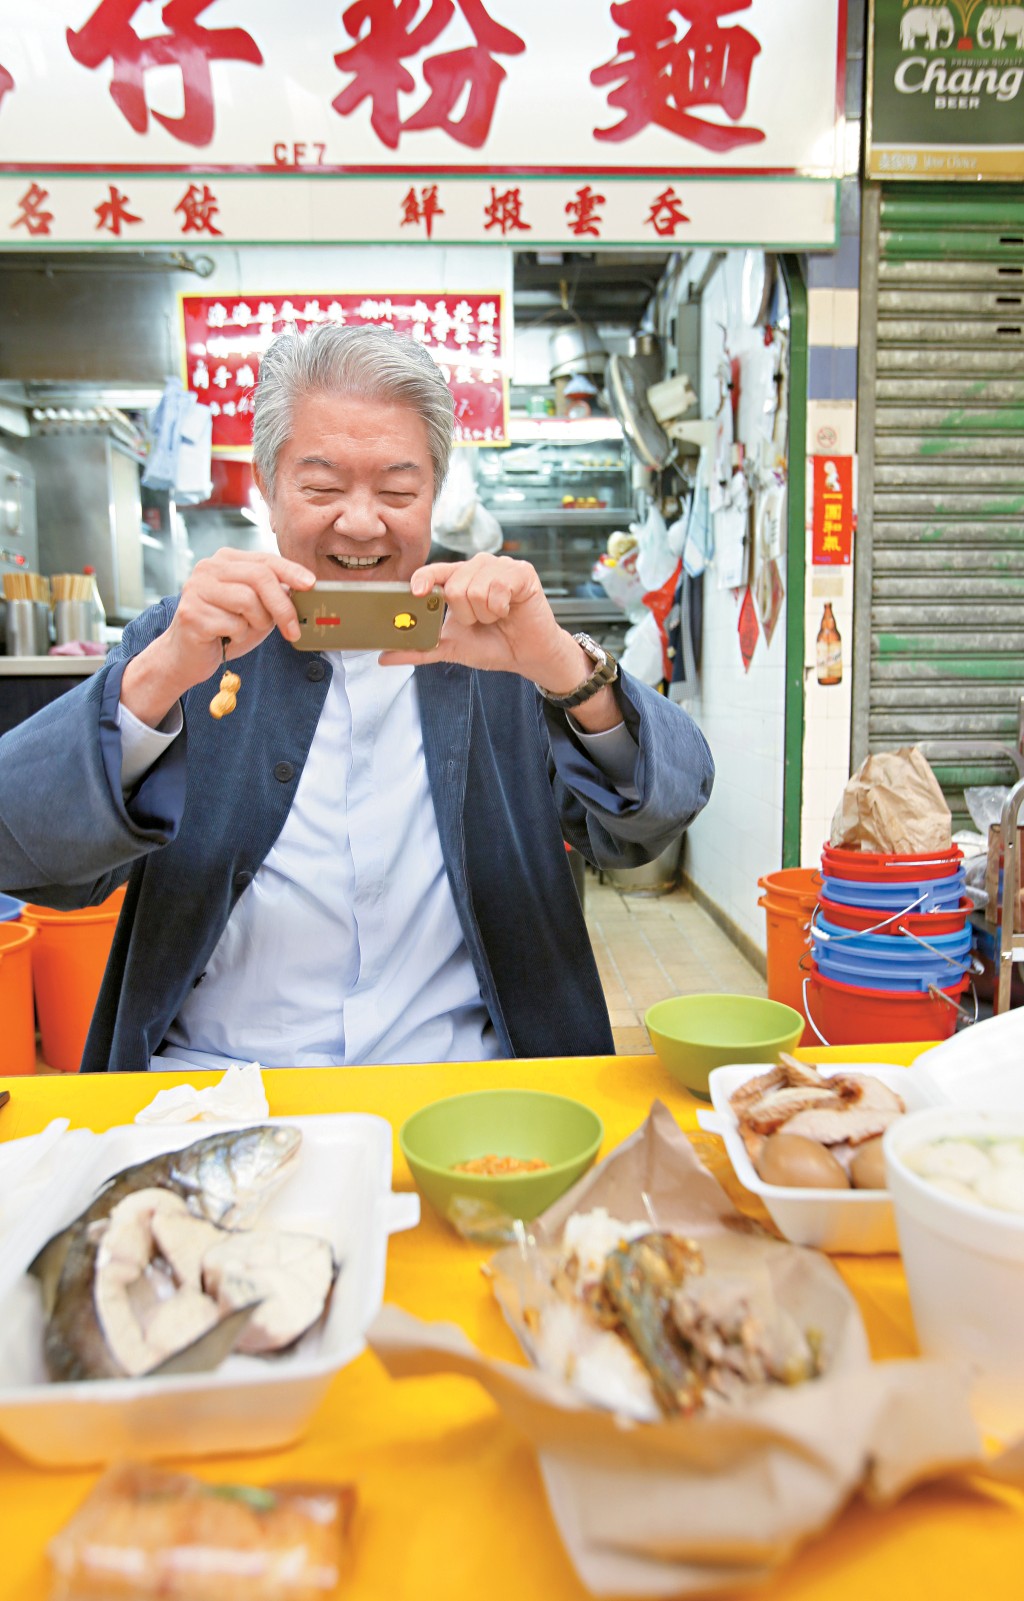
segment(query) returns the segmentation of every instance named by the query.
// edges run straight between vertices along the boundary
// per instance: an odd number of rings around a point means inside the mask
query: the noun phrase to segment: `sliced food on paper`
[[[919,1481],[961,1471],[1024,1482],[1024,1448],[987,1463],[962,1375],[940,1364],[920,1361],[872,1363],[860,1311],[841,1277],[824,1255],[770,1238],[738,1214],[666,1108],[656,1101],[645,1123],[489,1264],[494,1289],[529,1366],[490,1360],[453,1325],[423,1323],[393,1307],[384,1307],[369,1331],[369,1342],[393,1376],[459,1373],[476,1378],[536,1450],[555,1522],[582,1582],[596,1595],[678,1595],[747,1584],[766,1577],[830,1522],[854,1494],[891,1500]]]

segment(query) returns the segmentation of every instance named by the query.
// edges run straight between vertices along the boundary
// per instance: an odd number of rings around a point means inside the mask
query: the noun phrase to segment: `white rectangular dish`
[[[362,1352],[364,1332],[382,1304],[388,1236],[419,1222],[419,1197],[391,1192],[392,1130],[384,1119],[363,1113],[264,1119],[300,1129],[303,1139],[295,1169],[269,1200],[260,1221],[328,1238],[341,1266],[325,1320],[288,1351],[270,1359],[232,1354],[216,1371],[206,1374],[54,1383],[46,1376],[42,1351],[43,1318],[38,1284],[24,1272],[45,1241],[81,1213],[106,1179],[137,1162],[190,1144],[215,1131],[210,1125],[124,1126],[96,1135],[88,1149],[76,1148],[75,1158],[47,1201],[0,1251],[0,1438],[28,1460],[50,1467],[93,1465],[124,1457],[137,1460],[279,1449],[303,1433],[335,1373]]]
[[[741,1137],[729,1099],[743,1082],[769,1070],[770,1064],[733,1064],[712,1070],[708,1081],[714,1112],[697,1111],[700,1127],[722,1137],[738,1180],[749,1191],[759,1196],[782,1235],[793,1243],[833,1253],[874,1254],[897,1252],[899,1247],[891,1198],[885,1190],[840,1190],[787,1187],[768,1184],[758,1176]],[[834,1074],[874,1076],[900,1095],[908,1112],[935,1104],[934,1091],[913,1069],[886,1064],[841,1064],[817,1069],[826,1080]]]

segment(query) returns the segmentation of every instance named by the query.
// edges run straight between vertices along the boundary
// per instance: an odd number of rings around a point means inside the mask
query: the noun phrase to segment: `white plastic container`
[[[382,1303],[388,1236],[419,1222],[419,1197],[391,1192],[392,1130],[384,1119],[362,1113],[266,1119],[298,1128],[304,1137],[295,1170],[270,1199],[261,1219],[280,1227],[327,1237],[341,1266],[325,1322],[302,1339],[294,1349],[271,1359],[232,1355],[214,1373],[54,1384],[47,1379],[42,1356],[42,1316],[38,1284],[23,1271],[45,1241],[83,1211],[102,1182],[131,1164],[189,1144],[214,1131],[210,1125],[114,1128],[83,1147],[77,1130],[75,1156],[47,1204],[19,1225],[16,1249],[8,1237],[0,1251],[0,1438],[28,1460],[50,1467],[93,1465],[124,1457],[136,1460],[275,1450],[295,1441],[306,1428],[335,1373],[363,1351],[365,1331]]]
[[[759,1196],[782,1235],[790,1242],[838,1254],[875,1254],[896,1252],[899,1247],[891,1197],[884,1190],[842,1190],[779,1186],[766,1183],[755,1170],[739,1132],[737,1120],[729,1104],[731,1095],[747,1080],[770,1070],[770,1064],[734,1064],[715,1069],[708,1075],[713,1112],[698,1111],[699,1126],[722,1137],[738,1180],[746,1189]],[[824,1079],[834,1075],[872,1075],[899,1094],[909,1111],[931,1104],[928,1085],[913,1069],[886,1064],[841,1064],[818,1068]]]
[[[1015,1009],[969,1027],[925,1051],[914,1060],[914,1070],[926,1075],[936,1103],[953,1104],[979,1109],[1024,1111],[1024,1073],[1020,1070],[1024,1057],[1024,1009]]]
[[[980,1429],[1006,1442],[1024,1434],[1024,1217],[947,1194],[907,1168],[903,1156],[919,1146],[941,1138],[1024,1137],[1024,1111],[969,1112],[960,1107],[936,1107],[899,1120],[885,1133],[883,1150],[915,1325],[922,1354],[955,1363],[969,1373],[973,1407]]]

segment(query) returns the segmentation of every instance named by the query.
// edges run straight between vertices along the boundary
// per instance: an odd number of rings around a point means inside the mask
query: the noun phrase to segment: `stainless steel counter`
[[[86,676],[94,672],[104,665],[105,657],[95,656],[80,657],[70,656],[14,656],[0,655],[0,677],[53,677]]]

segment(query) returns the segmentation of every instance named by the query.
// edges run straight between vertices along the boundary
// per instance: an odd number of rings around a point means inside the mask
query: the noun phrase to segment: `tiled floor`
[[[683,889],[659,896],[623,893],[588,869],[585,887],[585,914],[607,1002],[617,1051],[621,1054],[640,1054],[651,1050],[643,1019],[644,1010],[656,1001],[682,993],[721,992],[766,995],[765,979],[740,953],[709,915]]]

